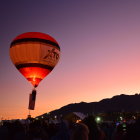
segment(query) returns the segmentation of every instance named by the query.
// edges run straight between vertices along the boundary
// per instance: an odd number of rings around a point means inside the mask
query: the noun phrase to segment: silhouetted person
[[[86,125],[83,123],[77,123],[74,128],[72,133],[71,136],[70,140],[88,140],[89,129],[88,129],[87,125]]]
[[[88,126],[89,130],[89,134],[88,137],[89,135],[89,140],[104,140],[105,135],[103,131],[101,131],[97,125],[96,121],[95,123],[95,118],[93,116],[89,116],[83,120],[83,124],[84,123]]]

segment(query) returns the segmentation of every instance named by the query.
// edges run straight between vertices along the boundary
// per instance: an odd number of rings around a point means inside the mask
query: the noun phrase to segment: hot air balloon
[[[57,63],[59,59],[60,53],[60,48],[58,44],[55,39],[54,39],[50,36],[46,34],[37,32],[26,32],[28,33],[24,33],[16,37],[12,42],[10,46],[10,56],[13,63],[23,76],[30,82],[31,82],[34,87],[36,87],[39,85],[40,81],[44,79],[53,69]]]
[[[55,39],[49,35],[44,33],[36,32],[26,32],[28,33],[24,33],[18,36],[11,42],[10,49],[10,57],[12,61],[15,66],[19,71],[34,87],[35,88],[39,85],[40,81],[44,79],[53,69],[58,62],[60,57],[60,49],[59,45]]]

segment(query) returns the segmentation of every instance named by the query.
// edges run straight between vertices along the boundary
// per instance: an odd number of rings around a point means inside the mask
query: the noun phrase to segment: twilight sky
[[[30,113],[34,116],[39,115],[61,107],[70,103],[77,103],[82,101],[89,102],[99,101],[104,98],[109,98],[115,95],[124,94],[134,94],[140,92],[140,0],[10,0],[1,0],[0,7],[0,34],[1,38],[0,43],[0,116],[6,119],[17,118],[26,118],[28,111],[29,94],[32,90],[32,86],[18,71],[12,63],[9,56],[9,49],[11,41],[18,35],[27,32],[41,32],[49,34],[57,40],[61,48],[61,58],[59,62],[52,72],[42,81],[37,89],[37,97],[35,110]]]

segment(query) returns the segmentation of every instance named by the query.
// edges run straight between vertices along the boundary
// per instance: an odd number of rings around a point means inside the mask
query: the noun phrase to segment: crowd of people
[[[71,122],[66,120],[61,120],[61,122],[59,123],[48,123],[48,121],[44,119],[40,120],[36,120],[34,119],[30,120],[26,120],[23,124],[22,122],[17,120],[15,121],[3,121],[0,126],[0,140],[140,140],[140,118],[132,122],[134,123],[123,122],[119,123],[113,122],[112,123],[104,122],[97,124],[94,117],[93,116],[89,116],[85,118],[85,119],[78,123]]]

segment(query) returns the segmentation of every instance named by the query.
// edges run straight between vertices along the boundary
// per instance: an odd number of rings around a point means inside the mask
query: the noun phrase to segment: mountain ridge
[[[124,94],[116,95],[111,98],[106,98],[101,100],[97,102],[83,102],[83,101],[79,103],[72,103],[64,106],[58,109],[54,110],[49,113],[51,115],[64,115],[68,113],[75,112],[81,112],[85,114],[90,113],[95,113],[112,112],[123,112],[121,111],[128,112],[133,112],[140,111],[140,94],[137,93],[133,95],[128,95]],[[46,114],[45,112],[44,116]]]

